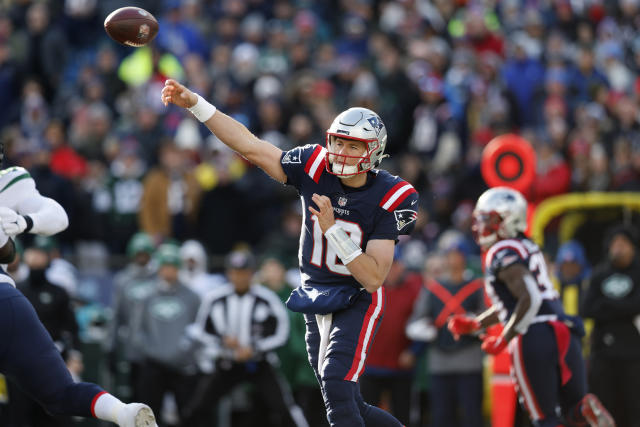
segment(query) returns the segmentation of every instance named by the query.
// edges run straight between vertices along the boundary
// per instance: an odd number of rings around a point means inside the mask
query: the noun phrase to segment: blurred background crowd
[[[180,270],[179,280],[198,295],[226,281],[226,255],[239,248],[253,252],[258,260],[256,280],[285,296],[295,283],[301,212],[295,191],[274,181],[228,149],[185,111],[161,105],[159,92],[168,76],[183,82],[262,138],[284,149],[325,140],[324,133],[336,114],[350,106],[365,106],[378,112],[388,128],[388,158],[382,166],[412,183],[420,193],[420,214],[414,234],[401,242],[401,271],[388,280],[410,286],[399,297],[411,302],[428,281],[438,277],[465,284],[479,276],[478,251],[470,237],[470,214],[476,199],[486,187],[479,169],[482,149],[494,136],[514,131],[529,140],[537,155],[536,176],[526,195],[532,204],[569,192],[640,190],[640,0],[159,0],[0,0],[0,138],[5,150],[5,166],[15,165],[27,168],[41,193],[60,202],[70,217],[70,227],[50,242],[20,241],[25,250],[44,250],[49,258],[45,278],[28,272],[44,267],[21,258],[10,268],[17,281],[29,286],[39,280],[64,288],[73,306],[72,326],[56,326],[72,335],[65,349],[85,347],[84,356],[99,361],[83,375],[99,377],[105,359],[122,396],[132,396],[131,368],[139,360],[98,345],[118,335],[118,297],[119,287],[162,280],[157,268],[167,262]],[[103,20],[112,10],[129,4],[145,8],[159,20],[160,33],[150,46],[136,49],[117,45],[104,34]],[[587,259],[579,241],[563,252],[557,243],[546,250],[551,259],[577,263],[581,266],[570,279],[581,281],[605,253],[601,250]],[[404,336],[396,361],[378,360],[381,376],[400,370],[409,384],[421,349]],[[310,411],[323,411],[312,372],[306,367],[285,372],[295,393],[310,387],[313,393],[296,395]],[[305,364],[299,318],[291,315],[291,339],[280,358]],[[179,258],[153,257],[161,243],[181,247]],[[482,366],[473,353],[463,365],[475,375]],[[414,308],[407,303],[395,320],[405,326]],[[416,405],[402,409],[417,423]],[[149,289],[136,292],[137,304],[149,297]],[[123,270],[136,276],[122,280]],[[71,352],[69,359],[78,362],[79,354]],[[477,387],[473,375],[467,388]]]

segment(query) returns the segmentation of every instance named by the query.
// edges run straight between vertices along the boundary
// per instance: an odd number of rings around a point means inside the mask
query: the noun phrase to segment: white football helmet
[[[484,192],[479,198],[473,212],[472,230],[475,240],[483,249],[487,249],[497,241],[515,237],[526,230],[527,224],[527,201],[521,193],[508,187],[495,187]]]
[[[352,176],[366,172],[380,165],[382,159],[389,156],[384,154],[387,138],[386,128],[381,119],[375,112],[366,108],[354,107],[339,114],[335,119],[326,133],[327,160],[326,167],[328,172],[343,177]],[[365,142],[368,151],[362,156],[352,156],[334,153],[333,144],[336,137]],[[348,160],[354,158],[360,159],[355,165],[348,165]]]

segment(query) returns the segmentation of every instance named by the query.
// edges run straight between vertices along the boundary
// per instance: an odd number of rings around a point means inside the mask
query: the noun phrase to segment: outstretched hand
[[[198,99],[196,94],[183,85],[172,79],[167,79],[161,93],[161,98],[164,105],[167,106],[171,103],[183,108],[189,108],[195,105]]]
[[[323,234],[332,226],[335,224],[335,220],[332,206],[331,201],[328,196],[322,196],[315,193],[312,196],[312,201],[318,206],[318,210],[314,209],[311,205],[308,209],[317,218]]]

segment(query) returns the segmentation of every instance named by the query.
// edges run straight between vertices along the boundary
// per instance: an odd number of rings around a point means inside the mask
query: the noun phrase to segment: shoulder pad
[[[514,239],[506,239],[498,242],[493,245],[486,254],[485,265],[486,271],[490,270],[496,272],[518,262],[524,263],[529,256],[527,248],[523,245],[521,241]]]
[[[27,179],[32,179],[28,171],[22,167],[15,166],[6,169],[0,170],[0,193],[8,189],[16,183],[22,180]]]
[[[390,186],[383,196],[379,204],[380,207],[390,212],[394,211],[398,207],[406,200],[411,200],[413,206],[417,205],[417,192],[413,186],[407,182],[397,177],[393,177],[394,179],[389,182]],[[416,195],[413,197],[409,198],[410,195]]]

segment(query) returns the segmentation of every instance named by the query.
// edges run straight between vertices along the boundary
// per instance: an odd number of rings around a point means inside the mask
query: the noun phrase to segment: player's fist
[[[484,338],[481,346],[482,350],[491,355],[496,355],[500,353],[507,347],[508,343],[502,336],[497,336],[493,335],[491,336],[487,336]]]
[[[161,100],[166,107],[170,102],[182,108],[189,108],[195,105],[198,100],[197,95],[183,85],[172,79],[167,79],[161,93]]]
[[[5,234],[9,236],[14,236],[23,232],[24,232],[27,227],[27,220],[12,209],[5,207],[0,207],[0,226]]]
[[[460,336],[472,333],[478,331],[481,327],[480,323],[474,318],[463,315],[453,315],[449,320],[447,326],[449,330],[457,341],[460,337]]]

